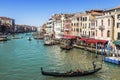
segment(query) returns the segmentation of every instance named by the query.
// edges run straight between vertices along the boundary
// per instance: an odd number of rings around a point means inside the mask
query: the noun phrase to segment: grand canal
[[[0,42],[0,80],[119,80],[120,78],[119,74],[120,72],[120,66],[104,62],[103,61],[103,66],[102,70],[92,75],[81,77],[72,77],[68,78],[58,77],[53,77],[45,76],[41,75],[40,71],[40,67],[42,67],[46,70],[53,70],[62,71],[75,70],[79,68],[79,69],[86,70],[92,69],[92,61],[95,61],[98,65],[98,67],[101,63],[101,56],[97,56],[99,57],[96,59],[94,54],[90,53],[91,52],[84,51],[80,49],[75,49],[75,48],[70,51],[62,51],[59,47],[59,45],[49,46],[44,46],[42,40],[36,40],[32,39],[32,41],[28,41],[25,34],[20,35],[24,38],[20,39],[12,39],[8,41],[4,42]]]

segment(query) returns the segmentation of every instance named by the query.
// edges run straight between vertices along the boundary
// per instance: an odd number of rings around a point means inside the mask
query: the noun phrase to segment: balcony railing
[[[99,26],[99,30],[104,30],[105,28],[105,26],[101,26],[103,25]]]
[[[95,26],[90,26],[90,29],[93,30],[95,29]]]
[[[72,29],[67,28],[63,29],[66,31],[70,31]]]

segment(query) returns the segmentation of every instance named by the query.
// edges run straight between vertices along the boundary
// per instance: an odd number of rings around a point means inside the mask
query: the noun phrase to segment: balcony
[[[90,26],[90,29],[93,30],[95,29],[95,26]]]
[[[70,31],[72,29],[66,28],[65,27],[64,31]]]
[[[99,30],[103,31],[105,28],[105,26],[101,26],[103,25],[99,26]]]

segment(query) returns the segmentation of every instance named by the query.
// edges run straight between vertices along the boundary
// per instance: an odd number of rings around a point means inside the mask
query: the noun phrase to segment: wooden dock
[[[85,50],[92,53],[96,53],[96,49],[94,48],[87,47],[83,46],[74,45],[75,48],[79,48],[80,49]],[[98,51],[97,49],[97,54],[100,54],[101,56],[101,51],[103,51],[99,49]]]

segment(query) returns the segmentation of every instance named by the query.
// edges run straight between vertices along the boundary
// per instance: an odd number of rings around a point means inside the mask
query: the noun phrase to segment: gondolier
[[[93,63],[93,68],[95,71],[96,65],[96,64],[93,60],[92,65]]]

